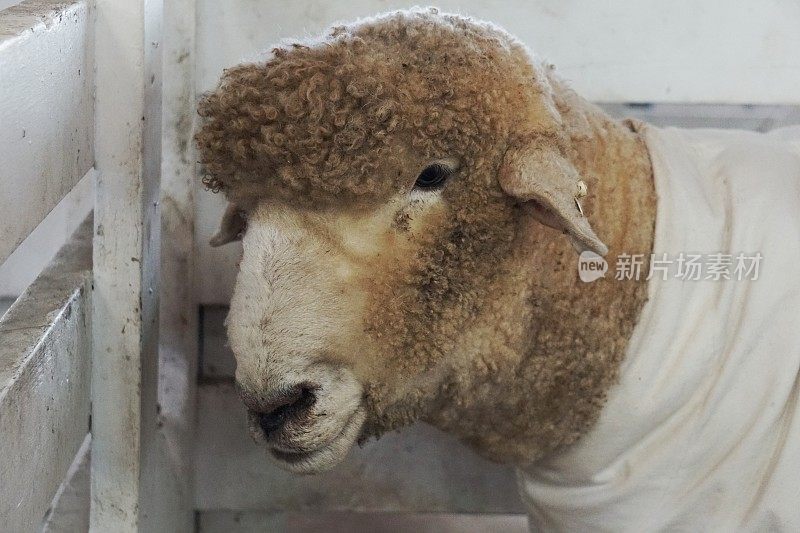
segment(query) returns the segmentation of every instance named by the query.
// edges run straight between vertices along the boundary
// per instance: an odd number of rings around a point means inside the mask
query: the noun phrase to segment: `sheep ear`
[[[574,248],[579,252],[590,250],[600,255],[605,255],[608,251],[607,246],[598,238],[578,204],[578,199],[585,194],[585,187],[577,171],[571,163],[554,148],[538,146],[534,147],[512,148],[506,153],[499,176],[500,185],[507,194],[523,202],[537,221],[567,234]]]
[[[236,204],[229,203],[226,208],[220,223],[220,227],[213,237],[209,241],[210,246],[214,247],[218,247],[231,242],[241,240],[247,225],[245,215]]]

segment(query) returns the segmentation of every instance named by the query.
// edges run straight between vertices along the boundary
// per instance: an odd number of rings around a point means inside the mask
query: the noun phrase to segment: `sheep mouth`
[[[307,452],[289,452],[280,450],[275,448],[271,448],[270,452],[273,458],[277,460],[281,465],[293,471],[299,469],[307,470],[309,466],[319,464],[322,455],[326,452],[328,447],[326,446],[316,450]],[[305,473],[315,473],[313,472],[302,472]]]
[[[309,450],[300,450],[296,449],[288,450],[273,446],[268,447],[270,454],[280,467],[291,472],[301,474],[315,474],[329,470],[343,461],[360,436],[362,426],[366,417],[363,407],[353,413],[343,427],[340,433],[335,436],[326,443]]]

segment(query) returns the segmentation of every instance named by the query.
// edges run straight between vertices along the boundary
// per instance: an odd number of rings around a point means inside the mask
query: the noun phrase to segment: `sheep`
[[[785,313],[768,327],[782,356],[768,373],[752,362],[770,343],[750,335],[735,349],[728,316],[761,321],[764,309],[798,304],[797,280],[775,295],[752,283],[670,283],[643,276],[583,283],[578,279],[576,252],[602,255],[609,264],[640,255],[647,273],[653,252],[712,251],[759,245],[776,266],[799,260],[797,211],[787,208],[798,196],[796,131],[780,135],[662,130],[631,120],[615,121],[578,95],[518,40],[492,24],[428,8],[399,11],[334,27],[322,37],[276,47],[265,61],[226,69],[218,88],[202,97],[197,110],[203,119],[195,138],[208,189],[225,193],[229,204],[212,245],[243,239],[243,250],[227,323],[229,340],[237,361],[236,378],[253,435],[282,467],[298,473],[320,473],[343,460],[352,446],[421,419],[456,436],[486,458],[516,466],[533,527],[558,529],[800,526],[795,503],[780,496],[781,485],[798,466],[798,427],[793,421],[800,354],[788,331],[799,331],[797,313]],[[747,388],[747,380],[770,385],[748,390],[767,419],[724,395],[729,389],[710,376]],[[771,210],[769,215],[731,215],[743,197]],[[755,169],[786,192],[769,195],[752,177]],[[791,251],[767,237],[782,215],[792,219],[776,228]],[[743,303],[744,294],[757,295],[760,316]],[[750,468],[744,485],[734,475],[737,466]],[[721,155],[738,158],[736,166],[719,166]],[[764,230],[752,230],[755,217],[768,220]],[[697,168],[729,173],[708,179]],[[702,200],[709,212],[691,211]],[[779,392],[763,402],[766,389]],[[758,161],[779,161],[767,169]]]

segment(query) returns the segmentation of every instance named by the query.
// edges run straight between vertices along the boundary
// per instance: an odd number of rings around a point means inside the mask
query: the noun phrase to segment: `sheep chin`
[[[279,467],[292,473],[310,475],[321,473],[330,470],[343,461],[359,437],[366,415],[364,407],[360,407],[349,420],[339,435],[323,446],[307,452],[288,452],[272,448],[270,450],[270,456]]]

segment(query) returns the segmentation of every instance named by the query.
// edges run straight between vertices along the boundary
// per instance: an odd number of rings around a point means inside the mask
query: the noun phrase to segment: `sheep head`
[[[526,301],[509,286],[541,233],[551,231],[528,221],[535,220],[564,232],[577,249],[606,252],[577,202],[582,187],[544,69],[533,62],[522,44],[494,26],[431,10],[412,10],[336,27],[321,39],[275,49],[264,63],[242,65],[226,71],[218,88],[204,97],[198,109],[204,121],[196,137],[208,187],[224,191],[231,203],[212,244],[220,245],[243,236],[243,254],[227,324],[230,343],[237,360],[236,380],[249,410],[253,436],[267,443],[274,457],[285,467],[298,472],[317,472],[338,463],[354,443],[419,419],[434,420],[438,411],[459,401],[452,393],[480,367],[491,375],[492,357],[521,357],[527,346]]]

